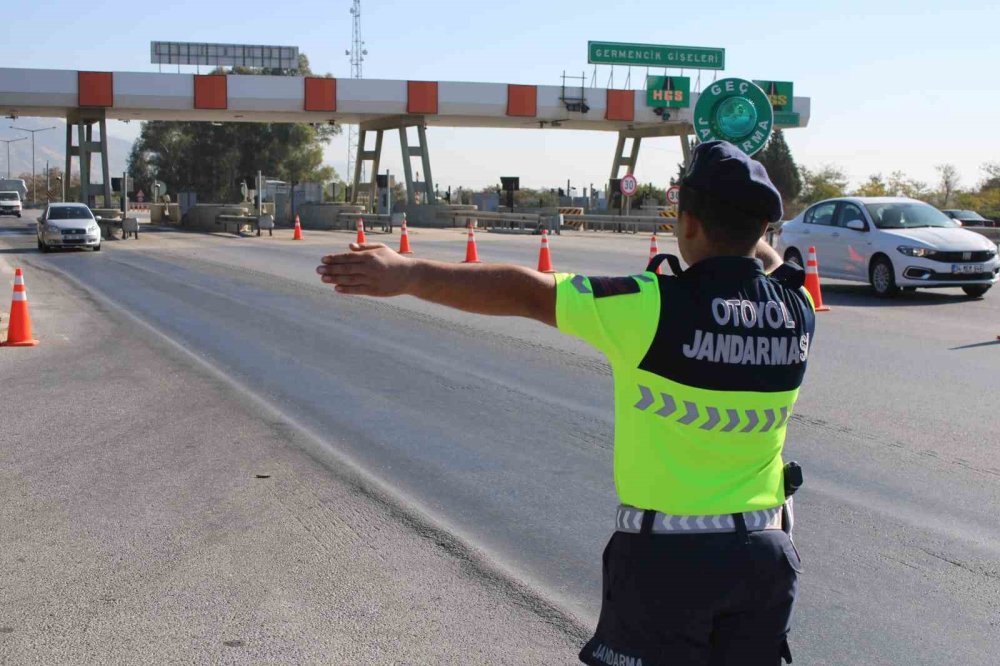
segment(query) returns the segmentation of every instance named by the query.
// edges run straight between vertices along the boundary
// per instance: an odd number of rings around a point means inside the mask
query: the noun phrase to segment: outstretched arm
[[[317,271],[324,283],[333,284],[339,293],[384,297],[407,294],[432,302],[470,312],[489,315],[529,317],[550,325],[556,326],[556,283],[552,276],[519,266],[498,264],[454,264],[404,257],[382,244],[350,245],[351,252],[324,256]]]
[[[781,257],[767,242],[763,237],[758,242],[754,250],[754,254],[756,258],[762,261],[765,273],[769,274],[779,267],[783,262]]]

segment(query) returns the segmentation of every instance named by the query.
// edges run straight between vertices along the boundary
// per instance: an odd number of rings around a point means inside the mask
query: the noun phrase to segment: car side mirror
[[[860,220],[855,219],[847,222],[846,227],[853,230],[858,231],[867,231],[867,224]]]
[[[95,215],[95,221],[99,222],[103,220],[102,216],[97,215],[96,217]]]

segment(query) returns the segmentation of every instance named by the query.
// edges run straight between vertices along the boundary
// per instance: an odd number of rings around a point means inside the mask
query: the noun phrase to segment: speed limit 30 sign
[[[667,189],[666,194],[667,203],[670,205],[677,205],[679,202],[679,196],[680,188],[677,186],[672,186]]]
[[[620,180],[620,189],[622,194],[627,197],[631,197],[637,193],[638,185],[636,178],[631,174],[627,174]]]

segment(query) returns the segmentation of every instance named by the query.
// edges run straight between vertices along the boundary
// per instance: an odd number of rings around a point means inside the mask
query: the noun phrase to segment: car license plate
[[[981,264],[952,264],[952,274],[975,273],[981,273],[985,272],[985,267]]]

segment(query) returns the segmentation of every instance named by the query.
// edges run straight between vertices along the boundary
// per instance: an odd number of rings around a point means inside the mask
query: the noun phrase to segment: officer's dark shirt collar
[[[684,271],[683,277],[714,279],[750,279],[765,276],[762,262],[755,258],[735,256],[718,256],[701,260]]]

